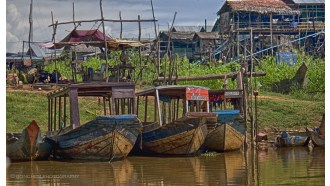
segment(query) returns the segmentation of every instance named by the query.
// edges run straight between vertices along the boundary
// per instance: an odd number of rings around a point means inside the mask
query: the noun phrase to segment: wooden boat
[[[9,157],[11,161],[25,161],[40,160],[44,160],[48,158],[51,153],[52,148],[52,144],[51,141],[42,138],[40,129],[36,122],[34,120],[24,129],[23,129],[22,133],[7,133],[6,153],[7,157]]]
[[[194,155],[198,153],[200,148],[203,144],[207,133],[207,123],[216,123],[216,113],[208,113],[209,109],[208,88],[196,86],[180,86],[172,85],[170,86],[161,86],[152,88],[136,93],[138,102],[137,106],[144,106],[144,112],[139,115],[142,116],[143,131],[140,137],[140,143],[136,144],[141,148],[141,153],[149,155],[158,155],[175,156]],[[153,110],[153,113],[148,111]]]
[[[325,116],[324,114],[320,125],[317,129],[308,131],[309,133],[310,138],[315,145],[321,147],[325,148]]]
[[[208,124],[208,134],[206,138],[205,143],[206,150],[217,151],[223,151],[238,150],[243,146],[245,137],[246,129],[246,124],[244,118],[244,113],[242,112],[243,98],[243,90],[210,90],[209,93],[211,105],[211,112],[218,113],[217,122],[215,125]]]
[[[303,146],[308,144],[309,138],[307,132],[299,132],[291,133],[291,134],[285,131],[282,131],[281,134],[276,136],[275,139],[275,146],[280,147],[286,147],[299,146]]]
[[[72,84],[66,87],[48,94],[48,104],[49,118],[48,129],[49,127],[48,137],[55,142],[55,148],[54,157],[58,159],[94,160],[106,161],[120,159],[126,157],[133,147],[135,143],[140,130],[141,130],[141,125],[135,114],[134,106],[135,104],[135,86],[131,83],[104,83],[92,83]],[[83,107],[93,107],[93,101],[95,101],[94,107],[98,105],[97,102],[100,101],[97,97],[103,97],[103,108],[100,108],[105,116],[98,116],[84,124],[80,125],[79,109],[78,98],[85,97],[89,102]],[[69,98],[70,114],[70,124],[66,127],[67,119],[67,97]]]

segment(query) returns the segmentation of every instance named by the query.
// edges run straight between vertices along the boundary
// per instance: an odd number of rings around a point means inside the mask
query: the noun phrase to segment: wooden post
[[[239,26],[240,22],[239,17],[239,13],[237,13],[238,15],[238,19],[237,26],[238,24],[237,35],[237,57],[239,57],[240,53],[240,46],[239,35],[240,33],[239,32],[239,28],[240,24]]]
[[[172,111],[171,106],[172,102],[171,100],[168,106],[168,123],[170,123],[172,119],[171,115]]]
[[[48,131],[53,131],[53,98],[51,98],[50,101],[50,130]]]
[[[74,23],[72,24],[74,24],[74,28],[76,28],[75,17],[75,12],[74,5],[74,1],[73,4],[73,19]]]
[[[108,101],[109,111],[109,115],[112,115],[111,100],[110,96],[108,96],[108,97]]]
[[[148,96],[145,96],[145,111],[144,115],[145,113],[144,117],[144,121],[146,124],[147,120],[147,115],[148,107],[147,109],[148,105]]]
[[[136,114],[138,117],[139,111],[139,97],[138,95],[136,99],[137,99],[136,103],[137,101],[136,105],[137,106],[133,108],[136,108]]]
[[[120,99],[121,107],[121,114],[125,114],[125,103],[126,99],[125,98],[121,98],[123,99]]]
[[[56,131],[56,122],[57,108],[56,110],[57,106],[57,99],[55,96],[54,100],[55,98],[54,102],[55,100],[54,107],[54,131]]]
[[[271,49],[271,55],[273,56],[274,55],[273,52],[273,23],[272,12],[270,15],[270,35]]]
[[[157,67],[156,69],[158,76],[160,72],[160,61],[159,46],[159,41],[157,31],[156,22],[154,21],[154,27],[156,42],[156,48],[157,60],[156,65]],[[155,20],[154,10],[153,5],[153,1],[151,0],[151,5],[153,17],[153,21],[154,19]]]
[[[51,102],[49,97],[48,100],[48,132],[52,131],[51,130],[51,126],[50,128],[51,124],[51,113],[50,104]]]
[[[156,96],[154,98],[154,122],[158,121],[157,120],[157,111],[158,113],[157,106],[158,106]]]
[[[178,119],[178,118],[179,114],[178,116],[179,112],[179,107],[180,101],[179,103],[179,98],[177,99],[176,110],[176,119]]]
[[[105,70],[106,78],[106,82],[108,82],[108,77],[109,79],[108,72],[108,48],[106,38],[105,31],[104,20],[103,13],[102,4],[102,0],[100,0],[100,4],[101,16],[102,21],[103,33],[104,40],[105,50],[106,66],[106,72]]]
[[[255,135],[254,130],[255,130],[254,126],[253,113],[252,109],[253,99],[253,91],[252,80],[253,64],[253,31],[251,26],[250,35],[251,41],[250,46],[251,44],[250,49],[250,63],[251,67],[250,74],[250,86],[251,92],[250,109],[250,113],[251,129],[251,146],[254,147]]]
[[[78,92],[77,88],[72,88],[69,93],[70,111],[70,121],[72,129],[74,129],[80,126],[80,120],[78,104]]]
[[[64,98],[64,119],[63,117],[64,121],[64,127],[66,127],[66,123],[67,117],[66,109],[67,103],[66,104],[67,99],[67,95],[65,93]]]
[[[104,115],[106,115],[106,108],[105,97],[103,95],[102,99],[103,97],[103,105]]]
[[[33,43],[33,14],[32,16],[33,10],[32,12],[33,4],[33,0],[31,0],[30,7],[29,23],[30,24],[29,33],[29,54],[31,62],[32,65],[32,55],[31,40]]]
[[[52,21],[53,29],[53,38],[52,38],[53,40],[54,48],[55,64],[55,69],[57,72],[57,67],[56,52],[56,47],[55,42],[56,44],[55,39],[57,24],[58,23],[57,20],[55,25],[54,26],[53,12],[51,12]],[[56,85],[57,87],[58,80],[57,73],[55,75],[56,81]]]
[[[121,15],[121,11],[119,12],[120,26],[120,39],[122,39],[122,34],[123,26],[123,22],[121,21],[122,19]]]
[[[138,15],[138,27],[139,31],[138,38],[139,42],[141,39],[141,28],[140,15]]]
[[[113,115],[117,115],[118,114],[117,111],[117,103],[116,99],[112,97],[112,107],[111,107],[113,111],[112,112]]]
[[[58,129],[61,129],[62,128],[61,123],[62,108],[62,97],[59,97],[59,108],[58,123]]]
[[[159,98],[159,93],[157,88],[155,94],[156,94],[157,106],[158,113],[159,121],[160,126],[162,126],[162,121],[161,112]]]

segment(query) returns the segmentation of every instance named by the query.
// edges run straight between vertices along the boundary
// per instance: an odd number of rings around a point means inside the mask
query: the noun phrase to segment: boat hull
[[[153,155],[176,156],[185,156],[196,155],[199,151],[205,140],[207,133],[207,128],[206,123],[213,119],[216,120],[216,115],[213,114],[197,115],[190,114],[189,116],[180,119],[174,122],[158,128],[154,130],[147,132],[142,133],[142,150],[143,154]]]
[[[314,143],[315,144],[320,147],[325,148],[325,139],[324,135],[320,135],[313,131],[310,131],[309,135],[311,139]]]
[[[300,146],[304,146],[308,144],[309,138],[307,132],[300,132],[289,134],[288,132],[284,131],[282,131],[281,135],[276,136],[275,139],[275,146],[280,147],[289,147]]]
[[[18,135],[8,134],[7,135],[6,156],[10,158],[11,161],[25,161],[42,160],[46,160],[50,156],[52,149],[52,142],[48,140],[46,140],[42,138],[40,129],[36,122],[34,120],[24,129],[23,129],[22,133]]]
[[[204,144],[207,150],[214,151],[225,151],[238,150],[243,146],[244,142],[244,135],[239,132],[229,124],[219,124],[213,129],[209,129],[209,132],[207,136]]]
[[[56,143],[55,153],[54,156],[58,159],[91,160],[107,161],[120,159],[126,157],[133,147],[136,141],[140,128],[140,123],[135,115],[130,116],[128,115],[123,115],[119,116],[105,116],[99,117],[69,132],[51,137]]]
[[[246,131],[246,125],[244,119],[238,110],[223,110],[214,112],[218,114],[217,121],[217,125],[208,125],[208,134],[205,141],[205,146],[206,150],[222,152],[225,151],[239,150],[244,144],[244,139]]]

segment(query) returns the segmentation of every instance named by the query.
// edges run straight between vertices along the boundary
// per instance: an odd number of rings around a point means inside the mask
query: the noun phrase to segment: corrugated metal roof
[[[262,14],[267,14],[271,13],[280,14],[299,14],[299,10],[295,8],[293,8],[293,4],[287,4],[285,1],[287,0],[226,0],[226,5],[230,7],[234,12],[240,11],[249,12],[256,12]]]
[[[293,3],[300,4],[325,4],[325,0],[292,0],[295,2]]]

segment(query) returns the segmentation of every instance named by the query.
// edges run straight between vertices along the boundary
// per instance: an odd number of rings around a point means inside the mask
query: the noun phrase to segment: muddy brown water
[[[123,160],[112,162],[71,162],[49,161],[23,162],[11,163],[7,169],[7,185],[111,185],[325,185],[325,156],[324,149],[315,148],[311,153],[307,148],[283,148],[281,149],[270,149],[256,153],[250,151],[246,154],[239,152],[230,152],[217,154],[216,156],[205,156],[172,158],[156,157],[136,157],[130,156]]]

